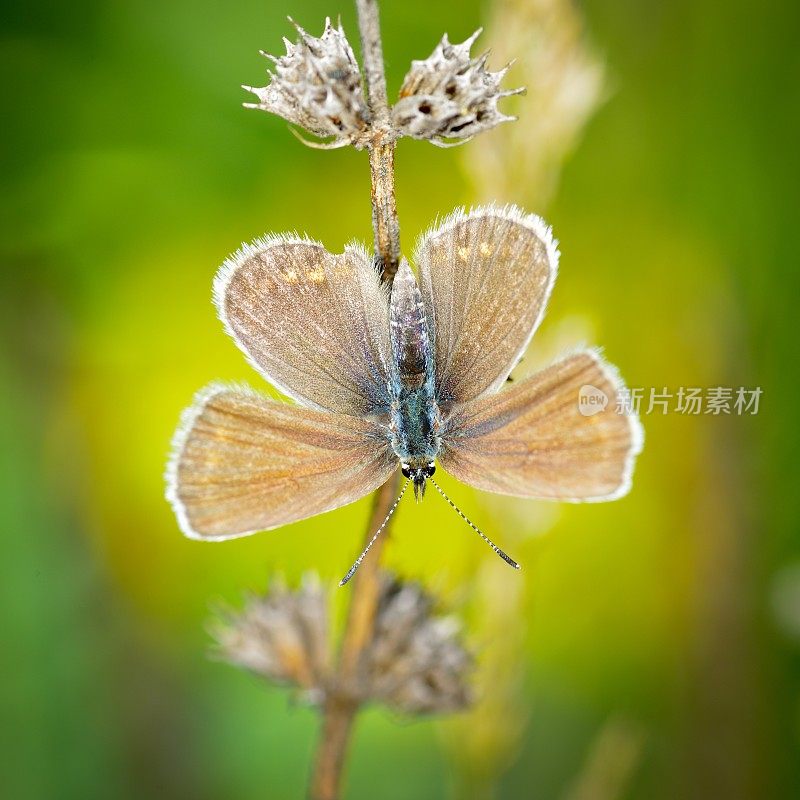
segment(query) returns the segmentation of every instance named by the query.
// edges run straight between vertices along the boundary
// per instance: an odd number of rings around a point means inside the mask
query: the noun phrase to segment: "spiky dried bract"
[[[384,574],[373,642],[366,654],[369,699],[380,702],[401,713],[411,715],[453,712],[467,707],[471,701],[468,679],[472,671],[473,659],[461,642],[459,625],[454,618],[435,616],[433,599],[416,584],[400,582]]]
[[[216,656],[258,674],[272,682],[299,688],[310,703],[321,703],[324,698],[324,686],[331,668],[328,634],[328,622],[326,594],[316,577],[306,577],[298,590],[291,591],[278,581],[265,596],[248,595],[241,611],[224,610],[211,627],[211,632],[217,642]]]
[[[275,63],[275,71],[269,71],[270,84],[262,88],[243,86],[257,96],[259,103],[245,104],[245,107],[263,110],[277,115],[321,138],[334,137],[331,146],[343,146],[350,143],[360,146],[360,139],[368,125],[370,114],[363,94],[361,74],[352,49],[340,24],[335,28],[327,18],[321,38],[313,37],[296,24],[300,40],[295,44],[284,38],[287,53],[279,58],[261,52]]]
[[[218,645],[216,654],[224,660],[258,674],[272,682],[298,689],[309,703],[322,704],[329,693],[345,691],[356,703],[379,703],[408,716],[451,712],[465,708],[471,699],[468,683],[473,659],[461,643],[459,626],[454,618],[435,615],[433,598],[415,584],[403,583],[385,573],[381,577],[381,591],[373,635],[362,655],[363,673],[355,685],[343,687],[337,678],[330,656],[333,647],[329,637],[328,594],[317,578],[306,578],[299,589],[292,591],[279,582],[264,596],[248,596],[241,611],[225,610],[211,628]]]
[[[418,139],[428,140],[435,144],[446,145],[448,140],[466,140],[503,122],[515,119],[500,112],[496,104],[503,97],[520,93],[524,89],[502,90],[500,84],[509,67],[493,72],[486,70],[487,53],[475,58],[470,55],[471,46],[480,33],[480,29],[461,44],[451,44],[446,34],[426,60],[414,60],[401,88],[399,100],[392,110],[392,123],[398,133]]]

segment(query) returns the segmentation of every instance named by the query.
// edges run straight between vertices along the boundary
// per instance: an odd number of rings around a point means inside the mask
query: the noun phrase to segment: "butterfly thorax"
[[[442,444],[438,432],[442,423],[434,394],[434,377],[432,352],[426,317],[421,295],[413,274],[404,259],[395,277],[391,293],[390,320],[392,351],[391,400],[391,429],[392,448],[403,466],[403,471],[414,480],[415,492],[419,498],[424,493],[425,478],[432,474],[433,464]]]

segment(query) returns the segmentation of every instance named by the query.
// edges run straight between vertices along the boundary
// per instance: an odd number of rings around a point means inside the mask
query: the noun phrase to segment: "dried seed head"
[[[284,38],[287,53],[277,58],[261,51],[263,55],[275,63],[275,71],[269,71],[270,83],[264,88],[242,87],[258,96],[258,103],[247,103],[245,107],[263,110],[280,116],[319,137],[333,137],[333,141],[316,146],[340,147],[352,143],[360,147],[360,139],[368,125],[370,114],[363,95],[361,74],[353,52],[340,23],[335,29],[328,18],[321,38],[313,37],[294,23],[300,37],[296,45]]]
[[[224,610],[212,625],[211,632],[218,644],[215,654],[222,659],[256,673],[274,682],[299,688],[310,702],[319,703],[324,697],[324,687],[330,668],[326,596],[317,579],[308,576],[299,590],[290,591],[281,583],[274,585],[265,596],[247,596],[242,611]]]
[[[430,141],[440,146],[447,146],[447,139],[468,140],[478,133],[491,128],[502,122],[516,119],[498,112],[497,103],[502,97],[521,93],[524,89],[500,90],[500,83],[509,67],[491,73],[485,68],[488,53],[475,58],[470,57],[471,46],[480,33],[480,29],[459,45],[452,45],[445,34],[428,59],[412,61],[412,67],[405,79],[400,91],[400,98],[392,110],[392,122],[399,134]]]
[[[265,596],[248,596],[241,611],[223,610],[210,629],[217,642],[215,654],[222,659],[260,675],[269,681],[299,689],[308,703],[322,704],[328,692],[344,691],[359,703],[378,702],[406,715],[452,712],[466,707],[471,700],[467,680],[472,668],[472,658],[459,641],[459,627],[453,618],[433,615],[433,599],[415,584],[403,584],[385,573],[381,578],[381,592],[372,639],[362,652],[362,672],[355,686],[343,686],[334,671],[330,655],[328,595],[316,578],[306,578],[299,590],[289,591],[283,584],[273,585]]]
[[[454,618],[433,616],[433,599],[416,584],[400,582],[384,574],[373,642],[365,657],[369,699],[380,702],[401,713],[413,715],[450,712],[465,708],[471,701],[467,680],[472,669],[472,658],[460,642],[459,626]]]

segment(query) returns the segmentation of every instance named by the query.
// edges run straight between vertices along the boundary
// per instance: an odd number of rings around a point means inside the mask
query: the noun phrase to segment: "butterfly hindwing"
[[[620,413],[618,406],[624,387],[615,371],[595,351],[582,351],[571,355],[509,388],[455,408],[446,422],[440,459],[443,468],[462,481],[483,490],[511,495],[568,501],[614,500],[628,492],[635,458],[642,446],[642,431],[637,416]],[[603,393],[608,400],[604,410],[585,416],[579,409],[579,394],[585,386]]]
[[[185,535],[203,540],[231,538],[293,522],[351,503],[382,485],[397,467],[386,438],[378,424],[345,415],[307,409],[272,400],[249,390],[214,384],[198,394],[193,405],[186,412],[174,439],[172,456],[167,473],[167,494]]]

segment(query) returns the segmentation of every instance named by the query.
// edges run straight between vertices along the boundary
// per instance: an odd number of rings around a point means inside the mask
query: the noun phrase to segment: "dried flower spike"
[[[418,139],[426,139],[439,146],[462,143],[478,133],[515,118],[501,113],[497,107],[498,100],[504,97],[521,93],[525,89],[501,90],[500,83],[509,67],[491,73],[485,67],[489,52],[471,59],[470,48],[482,30],[478,30],[462,44],[452,45],[445,34],[430,56],[424,60],[414,60],[401,88],[399,100],[392,110],[392,122],[398,133]],[[448,144],[447,139],[464,140]]]
[[[434,600],[416,584],[404,583],[383,573],[374,633],[363,654],[363,674],[356,684],[344,688],[349,698],[360,703],[377,702],[405,715],[451,712],[466,707],[471,701],[467,681],[472,668],[472,658],[460,642],[458,625],[453,617],[434,616]],[[329,638],[329,612],[326,592],[316,577],[306,579],[298,590],[288,590],[283,584],[273,585],[265,596],[248,596],[241,611],[224,610],[210,630],[217,642],[216,656],[260,675],[271,682],[298,689],[309,703],[322,704],[329,693],[344,689],[336,678],[330,655],[333,646]]]
[[[276,71],[268,71],[270,83],[264,88],[242,87],[257,96],[259,103],[245,103],[245,107],[266,111],[277,115],[321,138],[333,137],[332,141],[324,143],[305,142],[316,147],[341,147],[351,143],[362,147],[362,136],[368,125],[370,114],[364,98],[360,70],[352,49],[341,26],[334,28],[327,17],[322,37],[313,37],[290,19],[297,29],[299,40],[295,45],[284,37],[287,53],[277,58],[262,51],[262,55],[274,62]]]
[[[328,634],[326,595],[317,578],[308,576],[298,590],[289,590],[281,583],[274,584],[265,596],[248,595],[241,611],[223,609],[218,619],[212,625],[211,632],[217,642],[216,656],[233,664],[258,674],[275,683],[295,687],[302,691],[309,702],[321,703],[324,698],[324,688],[331,667]]]
[[[434,616],[433,598],[414,583],[402,583],[384,573],[373,642],[365,654],[369,685],[369,699],[379,702],[403,714],[412,715],[453,712],[467,707],[471,700],[468,682],[473,666],[472,657],[460,642],[460,626],[454,617]]]

